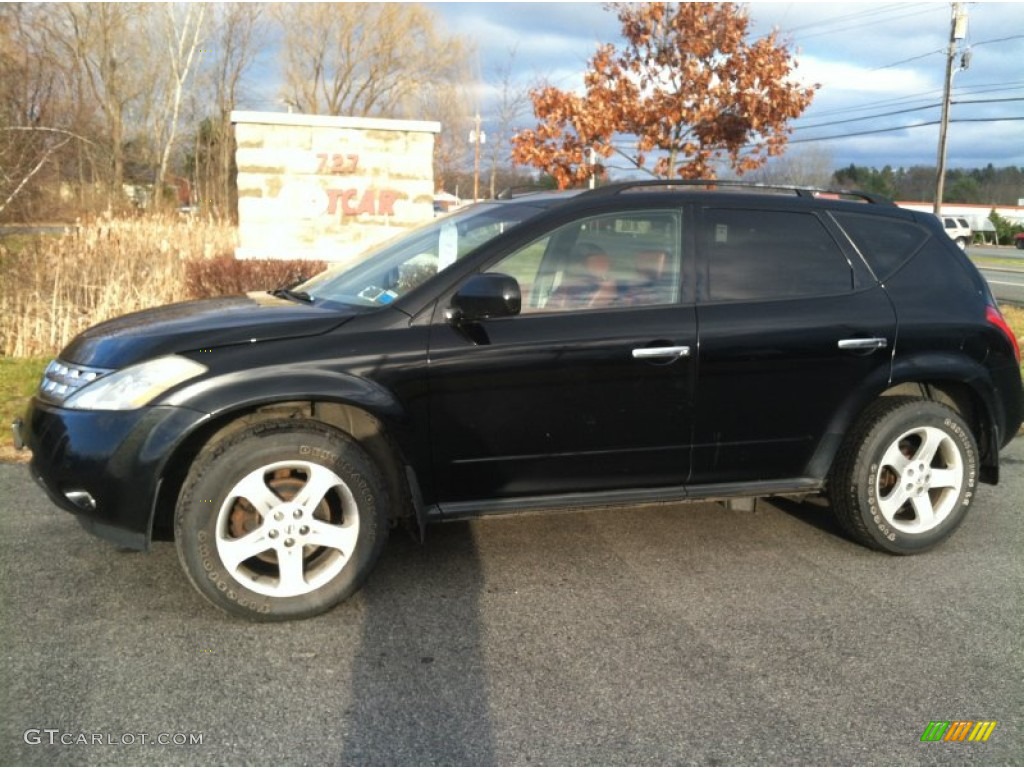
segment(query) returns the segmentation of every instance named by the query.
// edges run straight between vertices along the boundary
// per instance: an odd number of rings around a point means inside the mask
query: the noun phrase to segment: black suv
[[[265,619],[311,617],[351,595],[371,570],[390,528],[404,523],[421,536],[427,522],[539,509],[824,493],[850,538],[899,555],[922,551],[947,538],[962,522],[980,483],[998,482],[999,454],[1023,421],[1019,349],[984,280],[932,215],[903,210],[874,195],[719,183],[643,182],[614,185],[583,193],[536,193],[483,203],[438,219],[377,249],[353,268],[329,271],[290,289],[167,306],[114,319],[80,334],[49,367],[15,439],[33,450],[31,471],[56,504],[76,514],[87,530],[131,548],[146,548],[153,538],[174,538],[185,571],[202,595],[230,613]]]

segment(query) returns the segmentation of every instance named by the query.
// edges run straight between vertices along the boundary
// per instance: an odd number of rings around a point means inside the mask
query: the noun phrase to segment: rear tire
[[[963,521],[976,490],[978,451],[974,436],[961,415],[936,402],[908,397],[886,397],[869,407],[849,435],[835,462],[829,484],[829,493],[834,514],[842,527],[857,541],[867,546],[897,554],[911,554],[925,551],[945,540]]]
[[[348,436],[317,422],[290,419],[255,424],[204,449],[193,463],[180,494],[175,516],[175,540],[180,560],[194,587],[213,604],[231,614],[264,621],[308,618],[328,610],[357,591],[374,564],[387,537],[387,496],[379,471],[364,450]]]

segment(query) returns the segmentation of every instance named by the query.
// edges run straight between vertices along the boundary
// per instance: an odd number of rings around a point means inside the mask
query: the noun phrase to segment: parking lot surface
[[[870,551],[845,540],[819,502],[762,504],[752,514],[703,503],[485,520],[432,527],[423,547],[396,531],[363,592],[336,610],[306,622],[262,626],[228,618],[206,604],[183,577],[173,545],[159,542],[149,554],[123,552],[86,534],[32,484],[23,465],[0,465],[0,574],[3,580],[2,759],[5,764],[285,764],[702,764],[1019,765],[1024,751],[1024,520],[1024,439],[1004,451],[1002,485],[983,488],[963,528],[946,544],[926,555],[900,559]],[[986,742],[921,742],[931,721],[996,721]]]

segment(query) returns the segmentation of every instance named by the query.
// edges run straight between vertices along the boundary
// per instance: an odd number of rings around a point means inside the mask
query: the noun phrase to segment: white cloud
[[[878,70],[859,62],[826,59],[815,56],[805,56],[800,58],[800,66],[794,74],[802,83],[821,83],[822,92],[842,92],[846,94],[864,94],[893,96],[920,93],[936,87],[936,81],[924,72],[908,68],[893,68]]]

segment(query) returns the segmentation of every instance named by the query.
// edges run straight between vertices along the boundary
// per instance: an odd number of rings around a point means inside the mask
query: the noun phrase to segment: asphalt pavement
[[[751,514],[702,503],[484,520],[433,527],[423,547],[396,533],[364,591],[329,614],[301,623],[260,625],[229,618],[206,604],[186,582],[172,544],[161,543],[149,554],[124,552],[90,537],[31,484],[24,466],[0,464],[0,576],[3,580],[2,763],[15,765],[628,764],[1019,765],[1024,757],[1024,548],[1024,438],[1004,452],[1002,485],[984,486],[962,529],[931,554],[900,558],[869,551],[841,537],[820,502],[764,504]],[[932,721],[995,721],[987,742],[922,742],[921,736]]]

